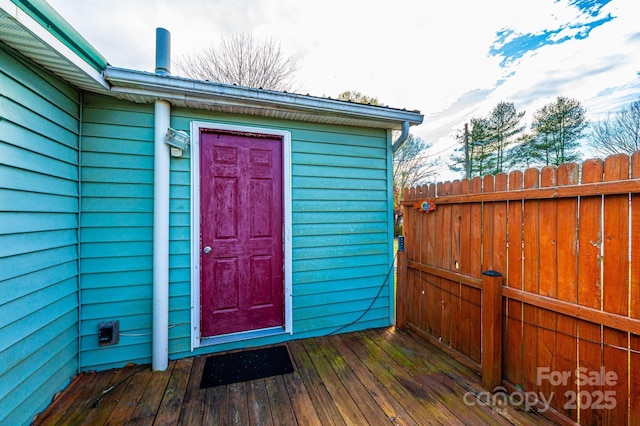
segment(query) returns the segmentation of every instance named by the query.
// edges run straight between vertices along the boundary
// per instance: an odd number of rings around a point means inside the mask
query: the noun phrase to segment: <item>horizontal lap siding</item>
[[[386,131],[343,128],[320,128],[326,131],[304,130],[292,132],[293,248],[294,329],[304,335],[316,335],[388,325],[390,308],[389,285],[384,279],[389,271],[389,196]]]
[[[122,366],[130,362],[141,364],[151,362],[153,218],[153,105],[138,105],[97,95],[85,94],[83,110],[81,228],[81,298],[82,302],[80,336],[82,370],[103,369]],[[120,320],[120,344],[111,346],[98,347],[97,331],[99,322]]]
[[[0,44],[0,337],[0,424],[28,424],[34,415],[48,405],[53,395],[67,384],[78,368],[78,266],[77,262],[79,93],[63,83],[6,50]]]
[[[390,267],[390,192],[387,132],[379,130],[288,122],[244,116],[223,115],[173,109],[171,127],[189,132],[191,121],[203,121],[289,130],[292,136],[293,316],[294,338],[316,336],[338,331],[354,330],[389,325],[392,308],[390,285],[385,279]],[[170,355],[175,358],[190,355],[190,261],[190,164],[187,152],[184,159],[171,159],[171,187],[170,252],[172,257],[170,275]],[[196,350],[201,353],[247,346],[241,342]],[[252,340],[251,345],[271,343],[290,338],[286,336]]]
[[[189,132],[191,121],[210,121],[291,130],[292,136],[294,338],[325,334],[335,331],[362,317],[352,329],[389,325],[391,305],[389,283],[384,281],[389,269],[390,240],[387,141],[386,131],[327,126],[173,109],[171,127]],[[151,361],[153,196],[153,106],[133,104],[95,95],[86,95],[83,109],[81,252],[82,291],[81,332],[81,370],[102,369],[124,365],[128,362],[143,363]],[[190,154],[187,150],[182,158],[172,158],[170,176],[169,353],[172,358],[190,356],[191,304],[191,194]],[[121,339],[117,346],[99,347],[97,343],[97,323],[109,320],[120,320]],[[245,342],[214,347],[219,350],[247,346]],[[250,342],[255,345],[289,338],[285,336]],[[204,348],[195,353],[210,352],[213,348]]]
[[[175,353],[182,351],[190,351],[191,315],[191,223],[191,194],[190,151],[185,151],[182,158],[172,158],[171,163],[170,186],[170,207],[169,234],[170,244],[169,248],[170,262],[169,279],[170,283],[169,294],[169,326],[169,352],[171,357],[175,357]],[[191,133],[187,124],[186,132]],[[171,127],[176,127],[172,119]]]

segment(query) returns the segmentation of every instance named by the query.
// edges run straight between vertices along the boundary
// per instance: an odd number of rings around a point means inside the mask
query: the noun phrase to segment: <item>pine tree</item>
[[[528,151],[530,156],[542,165],[559,165],[566,162],[576,161],[580,159],[579,147],[581,138],[588,124],[586,120],[586,110],[578,100],[558,96],[554,102],[545,105],[534,113],[532,125],[534,138]]]

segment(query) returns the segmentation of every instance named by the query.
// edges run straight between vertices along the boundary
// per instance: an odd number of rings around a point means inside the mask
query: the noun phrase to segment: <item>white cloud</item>
[[[562,30],[556,37],[574,36],[579,30],[570,29],[569,24],[584,23],[591,18],[566,1],[546,0],[507,0],[426,2],[421,0],[327,0],[320,2],[292,0],[220,0],[216,1],[126,0],[49,0],[51,4],[115,66],[146,70],[153,70],[155,27],[162,26],[171,30],[174,60],[187,53],[192,53],[234,32],[252,32],[257,37],[271,37],[299,61],[298,77],[305,94],[335,96],[345,90],[356,90],[379,99],[390,106],[421,110],[425,115],[425,124],[414,129],[414,133],[435,144],[434,152],[455,144],[450,136],[473,116],[485,115],[499,101],[513,101],[518,109],[531,112],[560,95],[578,98],[596,115],[620,105],[620,99],[628,99],[640,91],[640,37],[630,38],[637,32],[638,0],[613,0],[603,8],[602,14],[612,13],[615,19],[591,31],[586,39],[545,46],[526,54],[506,69],[500,66],[501,58],[488,55],[499,30],[512,29],[512,37],[524,34],[540,34],[546,30]]]

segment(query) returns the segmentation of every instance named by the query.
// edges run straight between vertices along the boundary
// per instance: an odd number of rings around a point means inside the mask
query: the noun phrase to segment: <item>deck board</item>
[[[206,392],[202,392],[199,388],[200,382],[204,368],[206,357],[196,357],[193,362],[192,370],[184,397],[179,419],[179,424],[189,425],[201,424],[204,414],[204,410],[206,399]]]
[[[260,380],[255,380],[247,383],[247,402],[249,413],[249,424],[265,426],[270,426],[274,424],[273,422],[271,410],[271,402],[269,399],[268,388],[265,378]],[[264,401],[270,401],[269,405],[262,402]]]
[[[525,413],[514,407],[492,407],[465,403],[464,394],[482,392],[479,375],[415,335],[389,328],[287,342],[295,369],[291,374],[205,389],[198,388],[206,356],[182,359],[170,362],[166,372],[151,372],[149,366],[133,366],[97,373],[82,373],[34,421],[34,425],[105,424],[156,425],[272,425],[276,424],[299,425],[391,424],[402,425],[449,424],[526,425],[549,424],[548,420],[535,413]]]

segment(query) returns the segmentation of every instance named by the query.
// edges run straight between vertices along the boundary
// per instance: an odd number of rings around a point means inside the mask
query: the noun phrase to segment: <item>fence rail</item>
[[[640,422],[640,152],[632,156],[614,155],[602,160],[588,160],[580,166],[574,163],[465,180],[426,185],[405,190],[402,202],[406,252],[398,254],[397,326],[409,328],[448,349],[451,353],[482,373],[485,386],[491,390],[500,384],[511,391],[518,389],[542,397],[555,412],[584,424],[620,424]],[[489,270],[501,272],[502,277],[488,277],[482,273]],[[436,206],[434,211],[423,211],[422,201]],[[602,373],[615,376],[616,380],[605,380]]]

